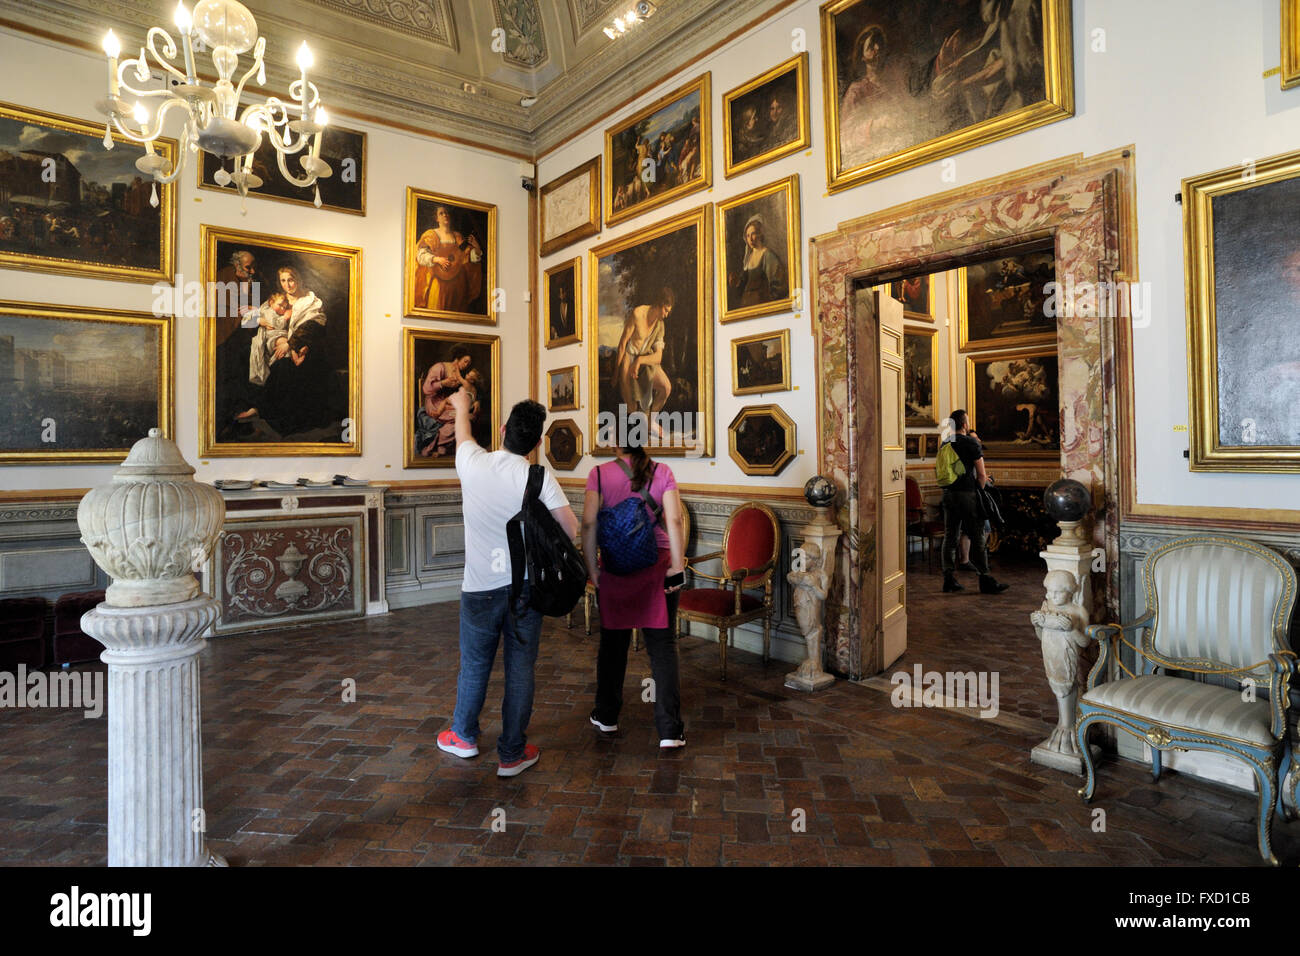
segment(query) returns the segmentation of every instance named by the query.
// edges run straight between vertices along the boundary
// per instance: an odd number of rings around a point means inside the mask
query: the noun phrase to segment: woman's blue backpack
[[[599,466],[597,470],[598,488],[602,496],[602,506],[597,516],[597,538],[600,551],[602,569],[617,575],[630,574],[653,566],[658,560],[658,549],[655,532],[662,509],[656,505],[646,489],[653,478],[653,471],[640,490],[639,494],[627,498],[613,507],[605,507]],[[632,469],[620,459],[616,461],[631,481],[633,475]]]

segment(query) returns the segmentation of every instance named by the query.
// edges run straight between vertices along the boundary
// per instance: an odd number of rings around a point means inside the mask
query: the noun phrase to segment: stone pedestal
[[[1086,521],[1057,521],[1062,533],[1039,555],[1046,563],[1048,571],[1061,570],[1070,572],[1080,584],[1073,601],[1085,609],[1091,621],[1092,609],[1091,567],[1093,560],[1093,545],[1088,535]]]
[[[835,677],[825,672],[822,664],[823,642],[824,602],[835,567],[836,546],[842,532],[830,517],[828,506],[814,506],[815,519],[802,529],[803,568],[796,567],[786,576],[795,589],[794,600],[796,617],[805,640],[807,656],[796,670],[787,674],[785,686],[795,690],[815,691],[834,683]]]

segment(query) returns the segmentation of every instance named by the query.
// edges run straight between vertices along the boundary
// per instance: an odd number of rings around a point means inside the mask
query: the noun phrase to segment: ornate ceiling
[[[655,0],[656,13],[620,39],[611,42],[601,30],[635,0],[244,0],[267,40],[268,89],[283,91],[297,74],[293,56],[302,39],[309,39],[315,55],[313,78],[330,108],[535,157],[590,124],[611,108],[676,71],[720,41],[794,0]],[[141,43],[149,26],[170,27],[175,0],[0,0],[0,18],[97,47],[107,28],[113,28],[128,50]],[[88,104],[101,91],[88,91]],[[520,100],[537,99],[527,107]]]

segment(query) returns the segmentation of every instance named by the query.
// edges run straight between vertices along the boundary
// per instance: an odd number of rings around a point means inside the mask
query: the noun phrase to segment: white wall
[[[177,270],[188,279],[199,279],[200,224],[362,247],[361,372],[362,402],[361,457],[198,459],[200,327],[197,318],[175,320],[175,435],[183,455],[198,468],[197,478],[290,476],[345,473],[378,481],[455,478],[453,469],[403,469],[402,372],[402,274],[406,186],[498,204],[498,285],[506,291],[506,308],[496,327],[406,319],[411,327],[449,329],[502,335],[502,414],[528,394],[527,304],[528,278],[527,200],[514,159],[339,117],[339,124],[368,132],[367,213],[364,217],[249,197],[246,215],[241,215],[239,196],[198,189],[192,166],[178,179]],[[106,68],[102,58],[0,30],[0,101],[92,120],[98,119],[92,103],[104,95]],[[150,285],[0,269],[0,298],[151,312],[153,301]],[[83,488],[107,481],[116,466],[0,466],[0,489]],[[321,89],[328,107],[329,89]]]
[[[1140,278],[1151,285],[1153,317],[1149,327],[1135,331],[1135,396],[1140,502],[1152,504],[1292,508],[1295,480],[1286,476],[1191,474],[1184,456],[1188,415],[1181,209],[1173,200],[1183,178],[1300,147],[1300,89],[1281,92],[1277,76],[1261,77],[1279,62],[1279,8],[1275,0],[1074,0],[1075,117],[957,155],[957,187],[1076,152],[1089,155],[1132,144],[1136,147]],[[826,195],[819,1],[807,0],[737,39],[540,161],[538,181],[545,183],[603,150],[603,130],[685,81],[709,70],[712,74],[714,187],[628,221],[543,260],[544,268],[593,246],[706,202],[716,202],[793,173],[801,175],[805,286],[809,284],[806,239],[834,229],[838,222],[952,188],[935,162],[831,196]],[[791,487],[816,472],[815,382],[809,318],[807,312],[714,326],[717,459],[674,463],[680,481]],[[810,58],[812,149],[726,181],[723,177],[722,95],[792,55],[792,30],[805,30]],[[777,400],[797,422],[801,455],[776,478],[745,477],[727,455],[725,428],[742,404]],[[793,380],[799,391],[737,397],[730,395],[729,344],[731,338],[789,326],[792,331]],[[588,381],[586,343],[542,353],[542,370],[579,362]],[[572,414],[586,429],[586,394],[582,412]]]

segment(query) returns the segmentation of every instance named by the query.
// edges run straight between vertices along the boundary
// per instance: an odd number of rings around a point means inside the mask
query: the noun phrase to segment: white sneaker
[[[590,717],[590,723],[601,731],[607,733],[612,733],[618,730],[618,724],[608,725],[602,724],[593,717]]]
[[[661,739],[659,745],[661,749],[667,749],[684,747],[686,743],[684,736],[682,738],[670,739]]]

